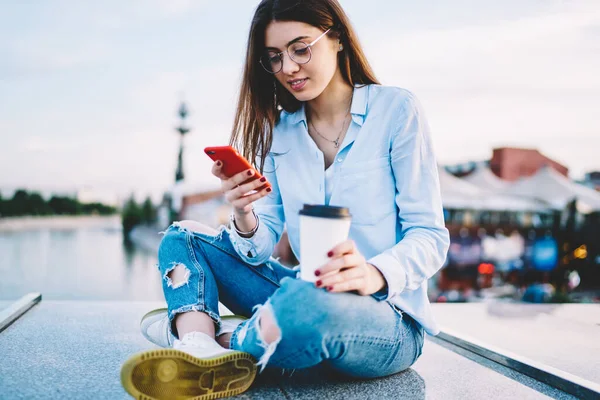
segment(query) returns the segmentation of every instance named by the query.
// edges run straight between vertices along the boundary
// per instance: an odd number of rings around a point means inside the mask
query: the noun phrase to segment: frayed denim
[[[387,301],[379,301],[372,296],[363,296],[353,293],[332,293],[316,288],[314,284],[298,279],[300,270],[285,267],[273,258],[260,266],[252,266],[242,261],[231,244],[228,229],[223,226],[215,236],[191,231],[174,223],[165,231],[159,250],[159,266],[170,320],[180,313],[192,310],[204,312],[212,318],[218,331],[221,323],[218,307],[219,301],[234,313],[249,318],[237,327],[230,340],[230,348],[249,353],[257,359],[261,373],[267,365],[284,370],[306,368],[321,364],[345,375],[366,378],[387,376],[409,368],[421,355],[424,338],[424,329],[409,316]],[[261,316],[267,309],[282,333],[276,340],[266,343],[259,325]],[[185,268],[185,279],[174,284],[168,274],[177,267]]]

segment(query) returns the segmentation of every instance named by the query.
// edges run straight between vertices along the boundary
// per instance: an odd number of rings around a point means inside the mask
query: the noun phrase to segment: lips
[[[296,79],[287,81],[288,83],[292,88],[292,89],[297,90],[303,87],[308,78],[303,78],[301,79]]]

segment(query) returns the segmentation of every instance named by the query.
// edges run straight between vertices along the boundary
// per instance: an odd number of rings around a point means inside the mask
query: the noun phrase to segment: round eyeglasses
[[[288,44],[286,51],[291,60],[298,64],[306,64],[311,60],[312,54],[311,47],[313,46],[332,29],[331,28],[327,30],[313,41],[311,43],[307,44],[299,40],[295,40]],[[282,70],[283,66],[283,57],[284,51],[281,52],[269,51],[260,58],[259,62],[268,73],[276,74]]]

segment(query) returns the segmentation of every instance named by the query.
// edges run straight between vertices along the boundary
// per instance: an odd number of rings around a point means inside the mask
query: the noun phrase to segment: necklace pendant
[[[336,139],[334,142],[334,147],[337,148],[339,147],[339,139]]]

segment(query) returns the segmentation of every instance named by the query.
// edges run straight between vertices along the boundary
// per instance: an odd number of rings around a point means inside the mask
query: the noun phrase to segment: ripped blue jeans
[[[192,310],[205,312],[213,319],[218,330],[221,324],[218,306],[219,301],[234,313],[249,318],[237,327],[230,338],[230,348],[249,353],[257,359],[262,371],[266,365],[283,369],[301,369],[321,364],[343,375],[362,378],[382,377],[405,370],[413,364],[421,354],[424,338],[424,330],[417,322],[387,301],[377,301],[373,296],[363,296],[353,293],[332,293],[297,278],[297,270],[285,267],[272,258],[264,264],[255,267],[242,261],[232,246],[227,229],[223,226],[216,236],[191,231],[174,224],[166,231],[159,248],[159,268],[163,277],[163,287],[172,329],[172,321],[177,314]],[[258,319],[266,307],[270,310],[281,333],[279,338],[268,344],[263,340]],[[168,274],[178,266],[186,267],[185,280],[175,284]]]

